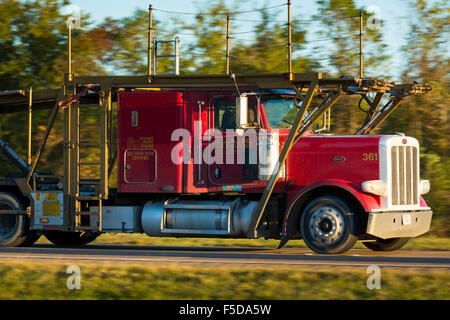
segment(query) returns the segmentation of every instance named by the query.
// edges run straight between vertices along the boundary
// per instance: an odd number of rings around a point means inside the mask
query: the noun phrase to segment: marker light
[[[365,192],[381,196],[387,196],[387,185],[384,181],[378,180],[375,180],[371,181],[367,181],[362,183],[362,190]]]
[[[49,220],[45,218],[41,218],[43,219],[40,219],[40,223],[48,223],[49,221]]]
[[[419,185],[420,187],[420,194],[422,195],[427,194],[430,190],[430,182],[427,180],[421,180]]]

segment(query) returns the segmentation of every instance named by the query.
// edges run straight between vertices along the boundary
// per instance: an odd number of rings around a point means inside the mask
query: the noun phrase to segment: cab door
[[[251,128],[243,130],[244,135],[236,133],[236,96],[232,95],[224,96],[209,96],[209,115],[207,139],[209,144],[207,144],[204,151],[204,155],[208,173],[209,186],[221,186],[226,190],[239,190],[242,185],[257,185],[261,183],[258,170],[258,132],[260,128],[257,104],[257,99],[252,97],[249,101],[249,119]]]

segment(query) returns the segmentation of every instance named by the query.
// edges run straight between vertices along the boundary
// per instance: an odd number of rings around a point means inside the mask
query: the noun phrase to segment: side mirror
[[[237,102],[236,123],[238,128],[244,128],[247,126],[248,116],[248,97],[246,96],[239,96],[241,97],[237,98]]]

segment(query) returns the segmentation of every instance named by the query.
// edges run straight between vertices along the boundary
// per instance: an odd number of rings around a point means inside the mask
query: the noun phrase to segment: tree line
[[[450,236],[450,171],[448,135],[449,131],[449,49],[450,7],[447,1],[410,0],[409,4],[407,40],[401,51],[403,65],[400,74],[393,75],[403,82],[424,82],[433,86],[432,94],[408,97],[376,133],[386,134],[401,132],[418,138],[421,144],[421,157],[422,177],[431,181],[432,191],[424,197],[437,214],[432,229],[435,235]],[[254,5],[246,1],[209,0],[200,2],[189,15],[154,10],[153,36],[165,40],[180,37],[182,45],[180,66],[182,74],[217,74],[225,72],[227,13],[230,14],[231,34],[231,69],[233,73],[270,73],[287,71],[287,24],[284,6],[275,6],[267,0],[251,20],[243,13]],[[61,9],[70,4],[69,0],[0,0],[0,91],[32,88],[39,89],[60,87],[67,69],[67,16]],[[366,18],[372,15],[353,0],[315,0],[317,14],[310,16],[294,16],[292,22],[293,72],[322,71],[331,76],[359,76],[359,15],[361,11]],[[82,30],[73,30],[73,71],[81,75],[133,74],[147,74],[148,11],[139,9],[133,15],[120,19],[106,18],[96,25],[87,14],[82,16]],[[369,28],[366,24],[364,31],[366,75],[385,78],[392,68],[383,34],[386,30],[382,28]],[[358,97],[345,97],[333,109],[332,131],[339,134],[353,134],[365,116],[365,103],[358,107]],[[26,154],[26,116],[18,114],[0,118],[0,136],[11,144],[22,155]],[[62,166],[55,166],[62,154],[63,121],[60,115],[43,156],[41,170],[61,174]],[[48,111],[39,111],[34,116],[33,138],[36,145],[44,132]],[[172,64],[168,61],[160,61],[159,72],[171,72]],[[0,172],[4,174],[14,169],[3,160]],[[91,121],[95,116],[88,112],[82,116]]]

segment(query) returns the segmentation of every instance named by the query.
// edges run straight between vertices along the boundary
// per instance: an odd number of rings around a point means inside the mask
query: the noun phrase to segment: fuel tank
[[[198,237],[234,237],[245,236],[249,228],[251,219],[256,213],[258,202],[238,198],[232,201],[198,200],[170,200],[163,202],[148,201],[142,210],[141,223],[144,233],[150,236],[156,236],[160,237],[171,236],[185,236],[190,235]]]

